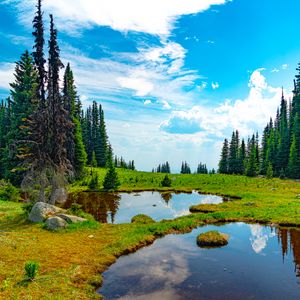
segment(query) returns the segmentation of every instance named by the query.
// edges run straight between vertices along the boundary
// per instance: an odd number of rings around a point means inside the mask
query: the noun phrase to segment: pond
[[[187,234],[177,235],[170,235],[155,241],[153,245],[142,249],[133,254],[122,257],[103,274],[104,280],[104,285],[98,292],[104,295],[105,299],[131,299],[140,300],[145,299],[149,300],[210,299],[267,299],[277,300],[300,299],[300,231],[293,229],[281,229],[241,223],[232,223],[220,226],[207,226],[196,229]],[[207,249],[199,248],[196,244],[196,235],[209,230],[217,230],[230,235],[229,245],[221,248]]]
[[[189,206],[202,203],[203,204],[218,204],[223,202],[223,198],[218,196],[210,195],[202,195],[197,192],[187,193],[167,193],[151,192],[129,193],[122,193],[116,194],[110,193],[88,192],[82,192],[75,195],[70,195],[65,207],[68,208],[75,202],[82,205],[83,210],[93,215],[97,221],[104,223],[129,223],[132,217],[138,214],[145,214],[157,221],[164,219],[171,219],[189,214]]]

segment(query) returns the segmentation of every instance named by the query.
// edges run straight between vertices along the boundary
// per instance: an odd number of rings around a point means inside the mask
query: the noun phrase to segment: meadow
[[[101,273],[105,270],[121,255],[136,251],[139,248],[152,243],[155,239],[170,233],[181,233],[188,232],[194,228],[209,223],[232,222],[238,221],[300,227],[300,183],[296,181],[275,179],[257,178],[229,175],[170,175],[172,182],[171,188],[163,188],[161,184],[164,174],[141,172],[117,169],[121,183],[119,191],[143,191],[148,190],[186,192],[197,190],[202,193],[210,193],[224,196],[232,200],[216,205],[202,205],[192,207],[193,214],[173,220],[146,224],[101,224],[94,221],[90,221],[77,225],[71,225],[67,229],[56,232],[50,232],[46,230],[39,224],[32,224],[28,222],[22,208],[23,204],[19,202],[0,201],[0,299],[97,299],[101,297],[95,293],[95,289],[101,285],[102,281]],[[29,261],[37,261],[40,266],[37,278],[32,282],[24,281],[24,264]],[[84,180],[69,185],[69,192],[74,193],[87,189],[90,176],[86,176]],[[105,173],[104,169],[97,169],[101,182]]]

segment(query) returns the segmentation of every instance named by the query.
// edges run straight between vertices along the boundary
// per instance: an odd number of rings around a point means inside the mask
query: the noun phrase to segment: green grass
[[[100,287],[102,280],[101,273],[121,255],[135,251],[141,247],[150,244],[158,237],[171,233],[177,233],[188,232],[199,225],[229,221],[238,221],[268,223],[275,223],[290,226],[300,226],[300,183],[295,181],[274,179],[270,180],[263,178],[249,178],[241,176],[209,175],[170,175],[172,182],[171,188],[163,188],[160,183],[165,175],[125,170],[118,170],[121,183],[120,191],[134,191],[151,190],[191,192],[193,190],[232,197],[241,197],[241,200],[236,200],[216,205],[193,206],[193,214],[173,220],[157,222],[148,224],[99,224],[91,221],[78,225],[74,224],[65,230],[53,233],[42,229],[41,225],[28,223],[22,209],[22,203],[0,201],[0,299],[95,299],[100,298],[95,292],[95,287]],[[40,267],[39,272],[34,282],[25,287],[20,284],[24,278],[24,266],[27,261],[36,261]],[[83,180],[69,186],[69,192],[75,192],[88,189],[86,184],[89,180],[88,176]],[[105,170],[97,169],[101,182],[104,177]]]

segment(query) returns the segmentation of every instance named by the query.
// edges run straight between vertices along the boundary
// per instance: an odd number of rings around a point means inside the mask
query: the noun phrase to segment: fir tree
[[[85,164],[86,166],[87,156],[83,141],[81,125],[79,120],[80,116],[79,112],[77,108],[81,106],[80,101],[78,98],[74,81],[73,73],[71,69],[70,64],[68,64],[65,71],[64,78],[63,96],[64,108],[66,111],[68,120],[73,123],[73,127],[66,132],[66,141],[67,157],[74,169],[76,177],[79,178],[83,175]]]
[[[15,75],[15,81],[10,84],[11,88],[11,97],[10,104],[11,102],[10,124],[9,131],[7,135],[7,154],[5,158],[6,172],[6,177],[15,184],[20,185],[23,178],[26,167],[22,162],[32,153],[31,146],[29,142],[29,128],[30,116],[36,109],[36,98],[38,83],[38,77],[33,62],[34,61],[27,50],[21,57],[20,61],[16,62]]]
[[[224,174],[228,174],[228,168],[229,160],[228,162],[229,154],[229,149],[228,140],[226,139],[225,138],[222,150],[221,157],[219,164],[219,173]]]
[[[118,178],[118,175],[113,162],[111,158],[112,158],[112,155],[111,155],[107,163],[108,163],[108,169],[103,182],[103,186],[104,190],[116,190],[120,186],[120,182]],[[109,150],[108,151],[112,153],[112,149],[110,145],[108,146]]]

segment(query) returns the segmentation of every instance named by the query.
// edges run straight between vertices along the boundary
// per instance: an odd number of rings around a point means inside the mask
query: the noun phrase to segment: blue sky
[[[48,13],[53,12],[58,27],[62,59],[65,63],[70,62],[75,74],[76,84],[84,106],[88,106],[94,100],[102,104],[105,111],[109,136],[117,155],[123,155],[127,160],[135,159],[138,169],[149,170],[166,160],[170,162],[173,171],[178,171],[182,160],[187,160],[194,169],[199,162],[207,163],[209,168],[216,167],[223,139],[230,136],[233,129],[239,129],[244,137],[257,130],[261,132],[269,117],[274,115],[280,99],[282,85],[287,98],[291,97],[292,82],[299,59],[300,43],[298,36],[298,17],[300,10],[300,2],[296,0],[151,0],[63,0],[44,0],[45,21],[48,28]],[[0,99],[7,96],[15,62],[23,51],[32,48],[31,23],[34,11],[35,0],[0,0]]]

